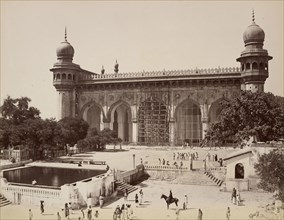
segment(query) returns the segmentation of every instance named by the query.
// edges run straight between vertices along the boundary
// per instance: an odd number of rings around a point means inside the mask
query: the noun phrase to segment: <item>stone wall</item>
[[[136,168],[128,171],[122,172],[117,172],[116,179],[117,180],[119,180],[125,182],[129,184],[133,184],[140,180],[145,174],[144,170],[144,166],[141,164],[139,165],[137,165]]]
[[[225,180],[225,184],[224,182],[222,186],[223,191],[232,191],[234,187],[240,191],[248,191],[249,189],[249,179],[240,179],[228,178]]]
[[[32,162],[31,158],[30,160],[23,161],[11,164],[1,165],[0,167],[0,171],[7,169],[15,168],[17,167],[24,166],[24,165]],[[1,171],[0,176],[3,176]]]

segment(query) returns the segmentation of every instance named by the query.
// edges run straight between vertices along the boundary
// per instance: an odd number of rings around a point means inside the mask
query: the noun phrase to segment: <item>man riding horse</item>
[[[166,195],[162,194],[161,198],[165,199],[165,200],[167,204],[167,207],[169,210],[169,206],[171,203],[175,203],[178,208],[178,201],[180,201],[176,198],[173,198],[173,196],[171,191],[170,189],[170,193],[168,197]]]

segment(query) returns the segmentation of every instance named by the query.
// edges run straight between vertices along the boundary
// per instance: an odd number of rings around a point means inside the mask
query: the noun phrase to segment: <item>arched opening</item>
[[[101,128],[100,123],[101,125],[101,115],[102,113],[100,108],[96,105],[92,105],[87,111],[86,117],[86,121],[87,121],[91,129],[92,128],[96,128],[99,132]]]
[[[68,80],[72,80],[72,78],[71,74],[68,74]]]
[[[62,75],[62,80],[65,80],[66,78],[66,74],[64,72]]]
[[[250,70],[250,63],[246,63],[246,70]]]
[[[159,100],[155,98],[150,97],[140,104],[138,114],[138,142],[143,144],[152,145],[159,145],[168,144],[169,140],[169,128],[168,115],[167,106]]]
[[[132,132],[131,110],[128,105],[124,103],[121,103],[114,108],[113,109],[111,113],[111,129],[117,133],[117,136],[123,140],[123,142],[131,142],[132,140],[131,136]]]
[[[57,79],[56,78],[56,74],[53,75],[53,80]]]
[[[219,121],[221,112],[222,112],[222,108],[221,104],[222,100],[220,99],[211,104],[209,111],[209,122],[212,123],[218,121]]]
[[[241,70],[244,71],[245,68],[243,67],[245,67],[243,63],[241,66]]]
[[[238,163],[237,165],[236,163],[235,170],[235,178],[238,179],[244,179],[244,167],[242,163]]]
[[[252,69],[254,70],[258,70],[258,65],[255,61],[252,65]]]
[[[131,136],[131,134],[129,134],[129,122],[130,124],[129,120],[129,116],[128,112],[125,112],[125,116],[124,119],[125,117],[124,124],[124,141],[129,142],[129,136]]]
[[[262,63],[260,63],[259,68],[260,70],[264,70],[264,64]]]
[[[113,130],[117,135],[118,131],[118,124],[117,117],[118,119],[117,112],[116,110],[114,113],[113,128]]]
[[[75,75],[73,75],[73,81],[75,81]]]
[[[61,78],[59,73],[58,75],[57,73],[57,75],[56,79],[59,80]]]
[[[198,105],[193,102],[189,100],[188,100],[179,105],[176,111],[176,128],[177,144],[183,144],[184,142],[195,143],[199,143],[199,142],[202,138],[202,128],[201,117],[201,113],[199,105]]]

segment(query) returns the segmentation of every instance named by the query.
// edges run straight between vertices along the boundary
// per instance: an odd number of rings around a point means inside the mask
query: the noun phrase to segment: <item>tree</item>
[[[99,131],[95,128],[91,128],[93,129],[89,129],[87,137],[84,140],[80,140],[78,143],[78,147],[82,149],[86,149],[101,150],[105,149],[105,145],[113,143],[116,144],[122,141],[120,138],[117,138],[117,133],[108,128],[103,129],[102,131]]]
[[[10,142],[10,137],[12,130],[10,128],[10,124],[8,120],[4,118],[0,118],[0,148],[5,148],[9,146]]]
[[[61,127],[62,135],[62,142],[64,145],[68,144],[73,145],[77,143],[80,140],[85,138],[87,134],[89,126],[87,122],[86,123],[83,119],[77,118],[65,117],[58,122]]]
[[[1,148],[8,148],[9,146],[14,147],[21,146],[29,149],[31,159],[42,159],[44,156],[44,152],[51,151],[51,152],[58,149],[63,148],[62,136],[62,130],[60,124],[54,119],[48,119],[44,120],[40,118],[39,114],[40,114],[39,110],[33,107],[29,107],[30,98],[24,97],[16,99],[12,99],[8,96],[1,108],[1,113],[3,114],[3,118],[0,118],[0,144]]]
[[[33,119],[40,118],[40,112],[37,108],[31,107],[29,107],[29,103],[31,99],[27,97],[23,97],[15,99],[12,99],[9,95],[4,101],[4,102],[1,108],[1,113],[4,118],[12,121],[13,124],[19,124],[28,119]]]
[[[242,91],[239,97],[232,100],[221,103],[223,110],[221,111],[220,120],[215,123],[212,123],[206,134],[206,140],[220,143],[227,139],[231,139],[240,144],[243,140],[247,140],[252,136],[256,136],[258,140],[265,142],[280,139],[284,137],[284,98],[282,97],[275,96],[271,93],[254,93],[250,91]]]
[[[282,150],[280,153],[279,150],[275,150],[273,151],[272,151],[267,154],[261,155],[257,164],[255,164],[256,173],[259,175],[260,179],[259,187],[265,190],[271,192],[273,192],[278,191],[277,198],[284,202],[284,155],[282,155]]]

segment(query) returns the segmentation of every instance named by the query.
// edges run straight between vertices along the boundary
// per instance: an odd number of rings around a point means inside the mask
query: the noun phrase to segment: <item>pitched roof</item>
[[[248,149],[243,149],[238,151],[237,151],[230,154],[226,156],[223,160],[227,160],[237,157],[248,154],[252,153],[252,150]]]

